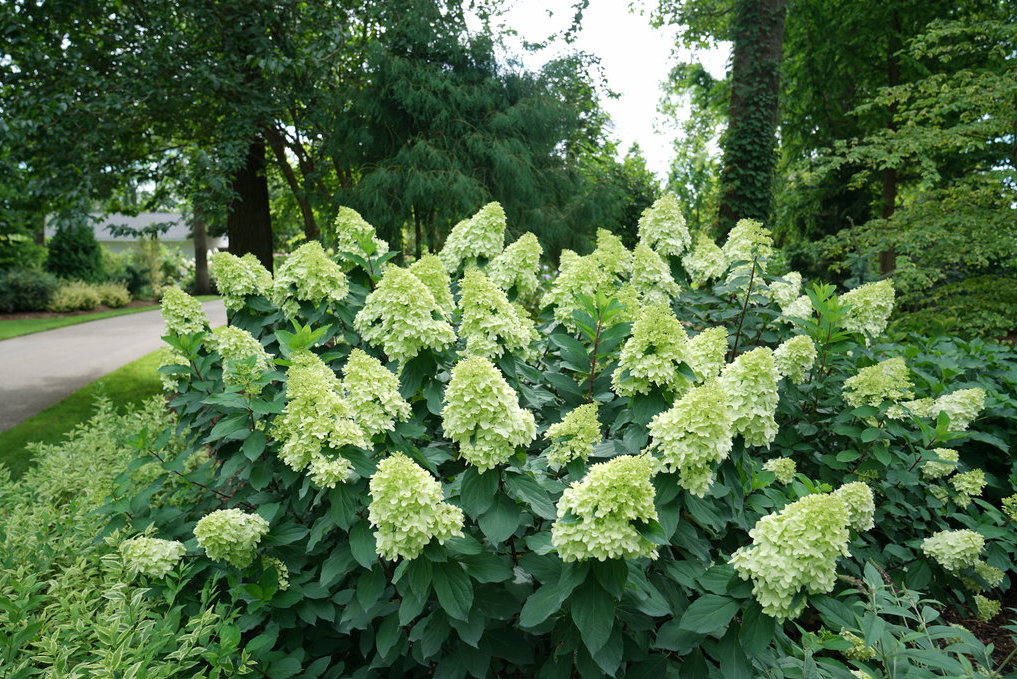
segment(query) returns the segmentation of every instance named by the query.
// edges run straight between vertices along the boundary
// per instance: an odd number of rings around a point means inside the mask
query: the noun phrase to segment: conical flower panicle
[[[679,379],[678,366],[684,360],[687,336],[683,327],[667,305],[649,305],[644,308],[633,326],[631,335],[621,350],[617,368],[612,377],[616,394],[630,397],[638,393],[648,394],[655,387],[665,390],[673,390]]]
[[[639,294],[643,304],[659,304],[670,305],[672,301],[680,292],[680,287],[674,280],[668,266],[660,256],[643,242],[639,242],[633,252],[632,274],[629,282]]]
[[[200,302],[174,285],[164,289],[161,305],[161,315],[165,323],[167,335],[189,335],[207,331],[209,326],[208,318]]]
[[[545,453],[549,466],[556,469],[564,466],[575,459],[586,460],[594,448],[602,439],[601,425],[598,419],[598,404],[594,402],[581,405],[569,412],[561,421],[550,426],[543,437],[551,442]]]
[[[273,276],[251,252],[239,257],[223,250],[213,254],[209,261],[209,272],[214,281],[227,309],[231,311],[237,311],[245,306],[247,296],[259,295],[268,297],[273,286]]]
[[[377,360],[360,349],[353,349],[343,369],[342,390],[352,418],[364,431],[369,437],[385,431],[393,431],[395,420],[407,420],[412,412],[410,406],[399,392],[399,378]]]
[[[652,206],[644,210],[638,222],[638,234],[640,241],[644,242],[663,257],[680,257],[691,245],[691,236],[686,226],[677,197],[669,192],[654,202]]]
[[[777,382],[779,378],[772,351],[765,347],[760,347],[739,356],[723,370],[720,379],[722,385],[729,396],[729,406],[733,416],[733,430],[742,435],[747,446],[769,446],[777,435],[778,427],[774,417],[778,403]]]
[[[503,290],[507,292],[514,288],[518,298],[529,298],[537,291],[539,284],[537,274],[543,249],[534,233],[526,232],[491,261],[487,272],[491,280]]]
[[[479,259],[492,260],[504,249],[504,236],[506,225],[506,218],[504,210],[499,202],[490,202],[470,218],[462,221],[455,225],[449,234],[439,256],[447,271],[454,274],[461,265],[475,264]]]
[[[348,253],[367,258],[368,254],[361,245],[360,240],[373,242],[374,251],[371,256],[377,256],[388,252],[390,246],[385,240],[378,238],[374,227],[369,223],[354,209],[344,206],[339,208],[332,227],[335,243],[335,249],[337,253]],[[338,265],[345,273],[351,270],[356,266],[352,261],[344,261]]]
[[[291,315],[295,315],[299,302],[304,302],[316,305],[325,304],[331,307],[342,302],[349,292],[348,282],[342,268],[327,256],[319,242],[311,241],[296,249],[281,263],[276,274],[273,289],[274,301],[285,309]]]
[[[462,317],[459,333],[466,341],[466,353],[489,358],[501,356],[506,350],[512,353],[526,354],[530,345],[538,339],[533,323],[522,309],[510,303],[504,292],[479,270],[473,269],[465,273],[460,286],[460,305]]]

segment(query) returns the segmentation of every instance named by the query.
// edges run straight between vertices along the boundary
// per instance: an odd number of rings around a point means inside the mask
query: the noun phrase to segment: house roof
[[[119,214],[113,214],[105,215],[94,213],[90,216],[96,219],[93,224],[96,239],[101,242],[132,242],[138,240],[137,236],[130,235],[114,236],[111,232],[111,227],[128,227],[139,231],[147,227],[158,224],[169,224],[168,230],[158,236],[160,241],[165,242],[185,241],[191,238],[190,228],[186,221],[181,213],[163,212],[144,212],[134,216]],[[53,226],[47,225],[46,230],[47,238],[52,236],[55,230]]]

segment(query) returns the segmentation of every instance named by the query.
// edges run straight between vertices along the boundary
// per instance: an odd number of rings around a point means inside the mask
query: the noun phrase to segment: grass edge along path
[[[30,442],[58,443],[80,423],[88,419],[93,411],[96,397],[101,395],[109,398],[118,410],[127,405],[132,405],[161,392],[162,388],[159,375],[157,371],[160,361],[158,350],[132,362],[76,391],[56,404],[0,434],[0,463],[10,468],[13,479],[19,478],[30,465],[33,455],[26,447]]]
[[[160,309],[159,303],[145,306],[110,310],[90,314],[72,315],[56,317],[8,320],[0,320],[0,341],[30,334],[91,321],[118,316]],[[195,298],[201,302],[218,299],[217,295],[202,295]]]

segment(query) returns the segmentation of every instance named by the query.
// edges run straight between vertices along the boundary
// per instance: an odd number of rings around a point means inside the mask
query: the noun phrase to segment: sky
[[[635,11],[629,11],[629,0],[591,0],[583,18],[583,27],[572,47],[598,56],[609,88],[620,95],[617,99],[602,98],[602,103],[614,122],[614,136],[621,141],[620,149],[623,154],[633,142],[639,142],[650,169],[662,179],[666,176],[677,130],[657,113],[657,106],[662,94],[661,84],[667,77],[674,60],[673,52],[679,27],[671,26],[655,29],[649,24],[649,10],[655,3],[642,0],[634,0]],[[568,27],[573,17],[572,0],[516,0],[504,16],[504,23],[518,32],[520,40],[539,42]],[[729,52],[727,44],[710,50],[698,52],[697,56],[711,74],[718,78],[724,75]],[[534,55],[526,55],[523,62],[532,69],[556,55],[556,47]],[[687,59],[690,52],[682,51],[681,56]],[[642,16],[637,13],[641,8],[646,12]]]

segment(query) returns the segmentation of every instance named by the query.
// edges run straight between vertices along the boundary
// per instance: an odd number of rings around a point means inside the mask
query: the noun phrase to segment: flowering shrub
[[[644,214],[635,254],[605,231],[591,254],[563,253],[557,277],[535,288],[536,248],[529,238],[504,248],[504,214],[495,203],[455,227],[440,257],[427,256],[405,269],[369,244],[370,231],[358,225],[362,253],[338,253],[346,287],[317,251],[301,276],[324,275],[333,292],[289,272],[286,285],[235,286],[230,322],[252,336],[268,357],[245,358],[251,389],[230,376],[233,358],[176,292],[168,300],[169,342],[184,361],[162,368],[177,384],[169,401],[192,448],[163,458],[161,438],[152,431],[144,446],[167,473],[138,496],[159,498],[172,476],[192,483],[189,502],[116,514],[111,527],[156,528],[161,538],[181,541],[196,571],[243,611],[241,629],[247,649],[268,676],[335,677],[404,676],[647,676],[680,666],[681,676],[802,676],[803,653],[819,677],[882,676],[884,666],[930,668],[986,655],[972,640],[935,652],[887,617],[892,595],[905,600],[918,588],[972,611],[1012,578],[1013,512],[1006,457],[985,453],[1011,444],[1012,395],[977,369],[982,364],[1006,365],[1013,358],[986,353],[969,371],[935,355],[939,345],[893,345],[879,335],[890,309],[858,293],[850,303],[777,267],[770,233],[757,222],[741,221],[724,245],[691,238],[669,200]],[[969,532],[983,539],[972,558],[956,559],[958,540],[935,537],[945,531]],[[188,472],[185,462],[193,449],[205,452],[211,463]],[[525,297],[534,317],[515,304]]]

